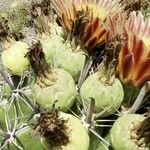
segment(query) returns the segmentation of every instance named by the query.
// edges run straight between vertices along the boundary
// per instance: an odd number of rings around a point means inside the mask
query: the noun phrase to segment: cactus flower
[[[60,23],[67,32],[70,32],[74,23],[76,19],[77,18],[85,14],[86,17],[80,25],[78,25],[78,31],[75,32],[76,36],[81,42],[84,47],[88,49],[92,49],[106,42],[107,36],[107,29],[105,25],[104,25],[108,16],[111,15],[112,17],[117,15],[119,13],[118,12],[122,11],[122,7],[120,3],[116,0],[108,0],[104,1],[102,0],[94,1],[86,0],[88,1],[80,0],[74,0],[76,1],[70,0],[59,0],[61,1],[56,0],[52,0],[53,6],[54,4],[54,10],[56,11]]]
[[[137,15],[136,16],[136,12],[133,12],[127,21],[126,20],[125,29],[126,35],[124,43],[122,45],[119,56],[119,61],[117,69],[119,77],[124,83],[127,83],[136,87],[141,88],[146,82],[150,80],[150,71],[149,67],[150,63],[150,22],[149,18],[144,21],[144,17],[143,16],[139,11]]]

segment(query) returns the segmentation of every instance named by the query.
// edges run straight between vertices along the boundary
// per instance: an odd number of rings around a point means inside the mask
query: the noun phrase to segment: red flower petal
[[[123,78],[127,78],[132,77],[132,76],[134,69],[133,71],[135,64],[133,53],[130,54],[124,57],[124,59],[122,67],[122,74]]]
[[[136,73],[135,71],[136,75],[135,80],[142,80],[142,78],[146,77],[144,76],[149,76],[150,74],[150,58],[148,58],[146,59],[138,65],[138,68],[136,68]]]
[[[140,42],[139,40],[135,42],[133,52],[135,63],[136,66],[141,62],[142,58],[143,55],[144,57],[144,50],[143,43],[140,39]]]

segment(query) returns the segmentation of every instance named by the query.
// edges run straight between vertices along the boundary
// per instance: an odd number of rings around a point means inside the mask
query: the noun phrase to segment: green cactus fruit
[[[45,56],[42,45],[40,42],[38,42],[33,45],[27,55],[28,58],[36,76],[36,81],[31,88],[32,96],[33,94],[33,99],[43,107],[47,108],[51,108],[56,101],[56,107],[60,107],[60,109],[65,111],[69,109],[66,107],[71,107],[75,100],[76,96],[76,88],[75,83],[72,77],[69,73],[62,69],[52,68],[46,61]]]
[[[60,136],[59,140],[56,141],[52,139],[52,141],[47,141],[49,140],[43,137],[41,140],[41,142],[45,150],[79,150],[88,150],[89,144],[89,136],[85,128],[82,123],[79,119],[72,115],[60,112],[59,115],[59,119],[61,120],[63,124],[59,125],[61,132],[63,129],[63,133],[65,133],[66,137],[65,135],[61,141],[61,133],[59,136],[59,132],[56,133],[56,135],[58,134],[57,138],[58,137]],[[64,126],[64,128],[62,128],[62,130],[60,126]],[[49,143],[53,143],[53,145],[51,144]]]
[[[19,130],[19,131],[16,132],[16,136],[17,138],[20,142],[17,141],[16,138],[12,139],[12,141],[10,145],[10,150],[16,150],[20,148],[22,148],[24,150],[30,150],[28,149],[32,150],[36,149],[37,150],[43,150],[43,148],[40,142],[40,139],[38,138],[33,137],[32,133],[32,129],[29,127],[24,127],[24,128]],[[17,143],[18,146],[20,146],[19,148],[13,144],[13,141]],[[20,143],[21,141],[21,145]]]
[[[89,104],[89,103],[92,97],[95,101],[95,113],[98,113],[104,110],[104,113],[100,116],[102,117],[107,116],[114,113],[120,106],[123,100],[124,94],[122,85],[118,78],[112,77],[111,78],[108,83],[106,82],[105,77],[100,74],[100,72],[96,72],[96,73],[90,75],[85,81],[81,87],[80,92],[81,96],[83,100],[86,105]]]
[[[43,53],[44,51],[46,61],[48,64],[52,64],[53,62],[55,52],[56,54],[58,50],[59,53],[61,53],[63,44],[63,40],[60,36],[56,35],[56,34],[52,36],[48,36],[45,34],[43,34],[42,38],[40,40],[41,43],[43,48]]]
[[[150,149],[146,146],[141,144],[144,142],[144,138],[139,138],[138,140],[138,134],[134,131],[136,131],[136,129],[145,118],[143,115],[135,114],[125,114],[117,120],[116,121],[112,127],[111,130],[110,134],[111,138],[111,142],[114,149],[117,150],[148,150]]]
[[[29,67],[29,62],[27,58],[25,56],[28,51],[29,45],[28,47],[27,43],[20,41],[16,41],[12,42],[9,46],[8,44],[8,48],[3,51],[2,54],[2,62],[5,68],[9,70],[10,72],[11,73],[15,75],[21,75],[23,72],[24,71]]]
[[[62,51],[57,51],[54,56],[54,65],[57,67],[62,68],[69,72],[75,80],[76,81],[78,81],[80,74],[84,66],[85,59],[85,55],[81,51],[75,52],[73,51],[71,45],[68,43],[64,43],[64,45],[62,47]]]
[[[85,54],[84,56],[83,52],[73,52],[73,51],[70,44],[67,42],[64,43],[64,39],[60,36],[53,33],[50,34],[53,34],[50,36],[43,34],[40,39],[40,41],[42,45],[44,54],[45,54],[46,61],[47,63],[55,66],[56,67],[64,69],[69,72],[76,81],[79,79],[80,73],[83,68],[85,59]],[[53,30],[50,32],[53,32],[54,29],[50,29]],[[52,27],[54,28],[53,25]]]
[[[55,69],[54,72],[54,74],[49,74],[47,78],[45,78],[39,79],[42,81],[35,83],[32,87],[32,91],[34,100],[40,104],[42,106],[46,108],[51,108],[56,100],[56,107],[59,107],[61,110],[66,111],[68,110],[68,107],[71,107],[76,97],[76,89],[75,84],[73,79],[69,73],[62,69]]]

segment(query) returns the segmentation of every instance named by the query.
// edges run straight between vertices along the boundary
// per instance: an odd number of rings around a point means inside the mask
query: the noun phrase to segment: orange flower
[[[126,21],[125,28],[126,36],[125,41],[121,48],[121,50],[119,56],[118,70],[118,74],[120,78],[123,82],[128,83],[131,85],[141,88],[146,82],[150,80],[150,19],[148,19],[144,21],[143,16],[139,11],[137,15],[136,12],[132,12],[128,20]]]
[[[52,0],[55,12],[57,13],[58,17],[60,23],[64,28],[68,32],[72,31],[72,28],[75,23],[76,26],[76,20],[83,14],[85,14],[85,17],[81,18],[80,23],[77,30],[76,31],[76,37],[77,35],[78,34],[78,39],[79,37],[82,42],[82,46],[83,44],[86,49],[92,49],[106,42],[106,40],[108,36],[108,29],[105,24],[108,16],[115,17],[119,12],[123,10],[123,8],[120,3],[116,0]],[[82,26],[82,31],[80,30],[79,34],[78,31]]]

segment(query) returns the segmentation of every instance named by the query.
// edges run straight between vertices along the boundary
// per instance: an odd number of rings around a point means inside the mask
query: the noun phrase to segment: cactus
[[[23,2],[19,0],[14,0],[16,1],[11,2],[8,8],[3,11],[0,13],[0,17],[6,20],[8,20],[8,26],[10,30],[10,33],[15,34],[20,31],[21,31],[24,25],[26,24],[28,15],[29,13],[29,9],[27,3]]]
[[[107,150],[111,149],[118,150],[127,150],[150,149],[150,125],[149,112],[150,70],[149,72],[150,57],[149,53],[150,47],[149,41],[150,37],[150,28],[148,0],[141,1],[139,0],[126,2],[125,0],[75,0],[36,0],[30,1],[14,0],[9,4],[8,8],[0,9],[0,80],[0,149],[21,150],[44,150]]]

